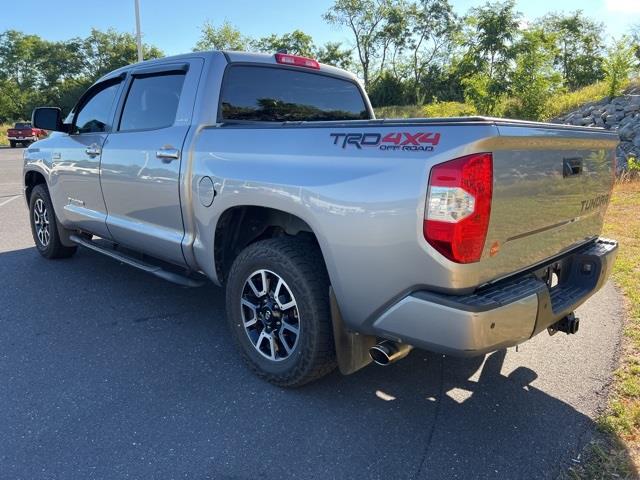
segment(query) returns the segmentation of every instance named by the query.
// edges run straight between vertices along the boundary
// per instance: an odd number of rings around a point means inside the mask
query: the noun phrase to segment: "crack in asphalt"
[[[440,365],[439,372],[440,376],[436,408],[434,416],[420,462],[417,470],[413,478],[419,479],[425,466],[435,431],[440,415],[444,393],[444,365],[443,356],[439,356]]]

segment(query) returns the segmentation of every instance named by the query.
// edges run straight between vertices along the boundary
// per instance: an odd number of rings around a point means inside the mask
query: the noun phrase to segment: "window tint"
[[[231,66],[226,73],[222,93],[222,120],[269,121],[275,122],[292,121],[319,121],[368,119],[369,115],[359,88],[352,82],[324,75],[281,68],[246,66]]]
[[[77,115],[75,124],[77,133],[83,133],[102,132],[106,131],[109,121],[109,116],[114,99],[119,87],[119,82],[97,90],[91,98],[84,103]]]
[[[157,129],[170,126],[174,123],[185,76],[184,72],[135,78],[128,94],[121,118],[119,130]]]
[[[32,128],[32,127],[31,123],[22,123],[18,122],[20,123],[16,123],[14,128],[17,129],[23,129]]]

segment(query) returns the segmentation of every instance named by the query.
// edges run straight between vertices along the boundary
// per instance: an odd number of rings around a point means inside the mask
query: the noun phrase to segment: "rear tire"
[[[254,243],[241,252],[234,262],[229,273],[226,288],[226,304],[228,325],[246,363],[257,375],[275,385],[285,387],[296,387],[323,377],[335,368],[336,360],[329,301],[329,280],[320,250],[315,242],[293,237],[280,237]]]
[[[30,221],[32,233],[38,252],[44,257],[48,259],[68,258],[76,252],[77,247],[68,247],[63,245],[59,236],[56,216],[47,187],[43,184],[39,184],[34,187],[31,193],[29,204]]]
[[[10,148],[15,148],[16,146],[16,142],[14,141],[10,141]]]

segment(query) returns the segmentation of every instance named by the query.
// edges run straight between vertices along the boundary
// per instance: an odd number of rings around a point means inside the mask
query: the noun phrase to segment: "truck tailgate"
[[[600,234],[613,182],[615,168],[614,161],[617,136],[601,130],[571,129],[550,126],[542,127],[498,125],[501,148],[493,152],[494,172],[494,188],[490,223],[483,256],[490,264],[495,276],[502,276],[528,267],[591,240]]]

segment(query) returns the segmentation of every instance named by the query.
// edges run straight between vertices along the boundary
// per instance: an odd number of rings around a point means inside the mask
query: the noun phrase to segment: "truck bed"
[[[212,177],[220,189],[216,202],[220,213],[241,201],[291,212],[306,221],[318,236],[336,293],[345,307],[344,318],[372,318],[389,303],[379,304],[376,298],[397,298],[416,289],[462,295],[562,254],[596,238],[600,234],[614,172],[613,159],[618,136],[599,129],[480,117],[376,120],[337,122],[286,122],[282,123],[230,122],[203,129],[194,141],[194,169]],[[434,165],[476,152],[493,153],[493,196],[489,229],[481,261],[462,265],[447,260],[426,242],[422,231],[429,174]],[[344,135],[361,135],[371,139],[404,133],[438,135],[438,143],[422,151],[380,150],[379,146],[344,144]],[[579,175],[564,177],[565,160],[580,159],[582,167]],[[204,250],[214,248],[206,243],[196,247]]]

